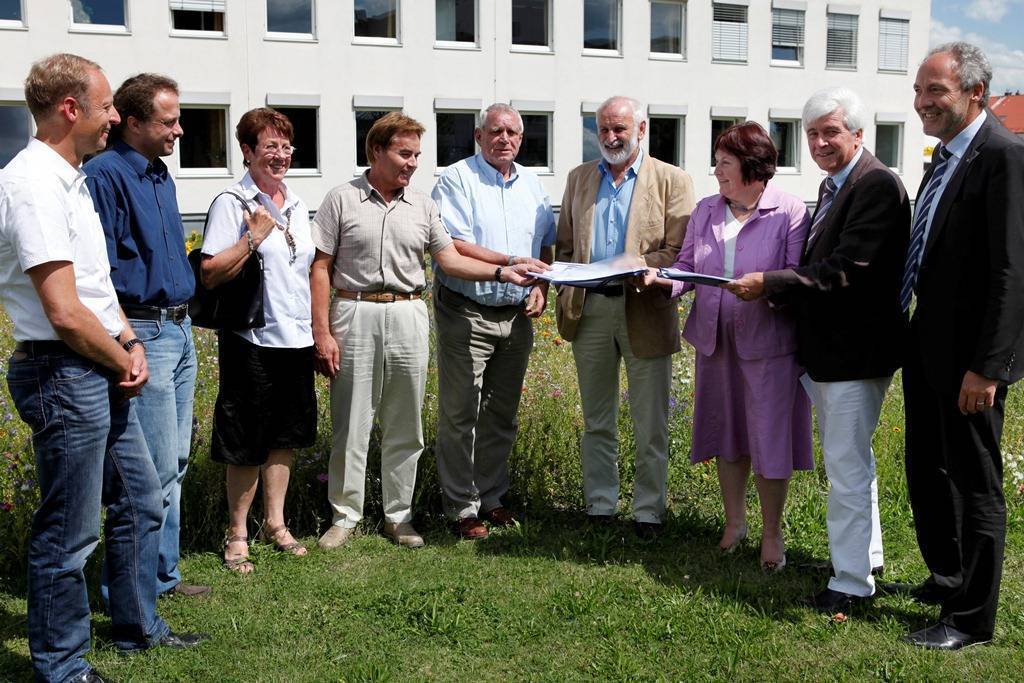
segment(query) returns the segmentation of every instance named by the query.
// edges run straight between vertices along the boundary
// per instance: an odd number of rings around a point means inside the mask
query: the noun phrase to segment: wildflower
[[[316,477],[318,481],[322,483],[326,483],[327,482],[329,477],[327,473],[319,473]]]
[[[895,433],[900,433],[902,432],[902,428],[898,426],[894,426],[892,429],[892,432]]]
[[[833,622],[838,623],[845,623],[848,618],[844,613],[841,612],[834,614],[832,618]]]
[[[552,395],[551,393],[552,398],[559,398],[563,396],[563,392],[558,388],[557,388],[552,391]]]
[[[13,504],[9,502],[5,501],[0,504],[0,510],[6,512],[11,512],[14,508]]]

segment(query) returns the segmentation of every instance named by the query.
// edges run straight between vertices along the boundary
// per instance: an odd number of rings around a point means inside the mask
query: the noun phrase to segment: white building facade
[[[635,97],[648,107],[650,152],[689,171],[700,197],[718,191],[711,170],[712,136],[735,121],[754,120],[769,128],[781,151],[777,185],[813,203],[822,175],[809,156],[799,120],[802,103],[818,88],[841,84],[860,92],[868,106],[864,145],[900,173],[912,195],[920,182],[925,139],[912,106],[914,73],[928,46],[930,0],[866,0],[841,4],[819,0],[0,0],[0,166],[22,147],[31,130],[21,87],[32,61],[57,51],[70,51],[100,62],[114,87],[129,75],[143,71],[163,72],[180,82],[185,136],[168,163],[176,179],[183,213],[202,214],[215,194],[245,171],[233,132],[239,116],[253,107],[268,105],[283,109],[295,122],[297,150],[288,184],[315,208],[328,190],[362,172],[361,136],[379,113],[399,108],[428,127],[415,186],[429,192],[439,168],[473,152],[473,111],[494,101],[512,102],[526,117],[527,131],[519,161],[534,167],[556,205],[560,202],[566,174],[583,160],[596,156],[592,116],[598,102],[615,93]]]

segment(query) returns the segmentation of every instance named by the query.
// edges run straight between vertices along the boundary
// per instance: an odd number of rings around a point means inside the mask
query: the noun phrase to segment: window
[[[619,51],[620,41],[620,30],[621,0],[584,0],[584,38],[583,47],[588,50]]]
[[[713,6],[712,39],[712,61],[739,62],[747,62],[748,25],[747,20],[748,7],[744,6],[720,3],[715,2]]]
[[[648,122],[649,155],[670,164],[683,167],[683,117],[650,116]]]
[[[275,106],[273,108],[288,117],[293,126],[293,145],[295,149],[291,162],[291,169],[315,171],[319,167],[318,158],[318,109],[314,107],[301,107]]]
[[[772,49],[771,60],[776,61],[803,64],[804,40],[804,11],[772,8]]]
[[[799,158],[800,122],[796,120],[770,120],[769,125],[770,137],[778,152],[778,157],[776,165],[778,169],[799,169]]]
[[[518,46],[551,48],[550,31],[550,13],[549,0],[512,0],[512,45]]]
[[[881,17],[879,21],[879,71],[907,72],[908,59],[909,20]]]
[[[827,13],[827,27],[826,64],[827,68],[856,69],[857,59],[857,47],[858,17],[855,15]]]
[[[267,32],[278,34],[296,34],[308,36],[312,36],[314,32],[313,0],[267,0]]]
[[[375,121],[393,110],[355,110],[356,130],[356,162],[358,167],[368,167],[369,163],[365,150],[365,145],[367,134]]]
[[[716,165],[714,152],[715,144],[719,136],[726,130],[732,126],[744,121],[745,119],[737,117],[713,117],[711,121],[711,166],[714,167]]]
[[[551,169],[550,154],[551,150],[550,139],[551,113],[536,113],[530,114],[521,112],[524,125],[523,141],[516,162],[525,167]]]
[[[462,43],[476,45],[476,24],[477,0],[436,0],[436,8],[435,15],[436,21],[435,38],[438,43]]]
[[[667,1],[657,1],[651,1],[650,32],[650,52],[655,54],[685,57],[685,31],[686,3],[677,0]]]
[[[178,145],[180,156],[180,169],[185,170],[226,171],[228,166],[227,159],[227,109],[218,107],[186,107],[182,106],[180,121],[182,128],[189,133],[180,139]]]
[[[582,116],[582,150],[581,161],[586,162],[596,160],[601,158],[599,141],[597,135],[596,113],[584,113]]]
[[[876,128],[875,157],[887,166],[898,171],[902,171],[902,124],[896,123],[877,123]]]
[[[23,12],[21,4],[21,0],[0,0],[0,28],[9,27],[21,27],[24,25],[23,16]]]
[[[399,0],[354,0],[354,34],[356,38],[380,40],[391,43],[396,43],[399,39]]]
[[[0,168],[5,167],[18,152],[25,147],[31,136],[31,117],[28,109],[24,104],[0,103]]]
[[[95,28],[108,29],[115,28],[123,30],[127,29],[125,4],[124,0],[71,0],[72,22],[76,28]]]
[[[172,30],[179,31],[223,34],[225,21],[225,0],[170,0],[170,6],[172,17]]]
[[[475,113],[469,112],[437,112],[436,121],[437,167],[446,167],[475,154],[476,150],[474,137],[475,121]]]

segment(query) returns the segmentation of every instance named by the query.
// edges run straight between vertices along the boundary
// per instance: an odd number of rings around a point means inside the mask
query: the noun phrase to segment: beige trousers
[[[633,420],[636,448],[633,509],[635,522],[659,523],[666,507],[668,447],[668,419],[671,378],[671,355],[652,358],[637,358],[632,354],[625,317],[625,297],[608,297],[591,292],[587,296],[572,348],[577,368],[584,422],[582,442],[582,464],[586,507],[588,515],[611,515],[617,511],[619,490],[617,426],[620,362],[625,362],[628,385],[628,398]]]
[[[334,298],[330,310],[331,329],[341,351],[341,368],[331,384],[332,445],[329,465],[328,498],[333,510],[333,524],[352,528],[362,519],[369,441],[375,417],[381,428],[381,475],[384,515],[387,523],[409,522],[418,460],[424,448],[421,412],[429,356],[429,320],[425,303],[419,300],[390,303],[377,303]]]

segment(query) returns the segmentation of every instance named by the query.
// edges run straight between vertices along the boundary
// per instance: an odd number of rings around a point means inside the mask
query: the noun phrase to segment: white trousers
[[[584,423],[582,442],[582,467],[587,513],[591,515],[610,515],[615,513],[618,505],[619,484],[617,428],[620,362],[625,362],[636,447],[633,511],[636,522],[659,523],[666,508],[668,445],[668,411],[671,380],[671,355],[639,359],[632,354],[626,323],[623,297],[609,297],[589,292],[572,347],[578,375]]]
[[[328,471],[328,498],[333,510],[333,524],[352,528],[362,519],[369,441],[375,417],[381,426],[381,469],[382,495],[385,520],[392,523],[408,522],[412,517],[412,500],[418,461],[424,447],[421,414],[428,365],[429,343],[429,321],[426,306],[421,300],[379,303],[334,298],[330,310],[331,329],[340,349],[341,367],[331,385],[332,445]]]
[[[830,483],[827,512],[827,527],[831,560],[834,572],[828,586],[831,590],[862,597],[874,595],[875,585],[871,571],[872,567],[884,565],[874,455],[871,444],[872,437],[877,426],[881,408],[891,377],[839,382],[815,382],[805,374],[801,380],[815,407],[826,473]]]

